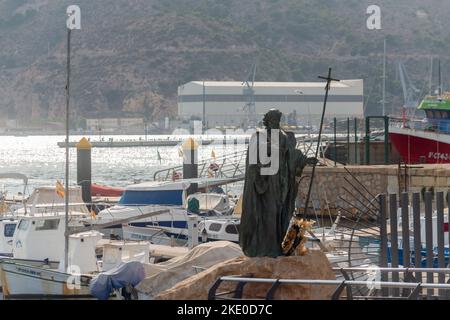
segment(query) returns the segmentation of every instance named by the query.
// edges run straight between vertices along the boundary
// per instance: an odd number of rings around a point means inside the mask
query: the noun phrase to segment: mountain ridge
[[[244,80],[254,61],[258,61],[257,81],[316,81],[318,75],[333,67],[335,76],[342,78],[365,78],[367,115],[380,112],[383,40],[384,36],[388,44],[388,107],[395,112],[403,104],[401,86],[396,65],[400,61],[405,63],[410,77],[424,95],[428,89],[429,65],[430,56],[442,56],[444,83],[449,84],[445,76],[450,69],[446,54],[450,46],[450,36],[445,32],[450,26],[447,16],[450,6],[441,0],[389,0],[377,1],[382,9],[382,30],[369,32],[366,28],[366,9],[372,2],[367,0],[264,0],[260,1],[178,0],[165,1],[149,0],[134,0],[98,1],[78,0],[82,13],[82,30],[74,32],[72,48],[72,111],[80,117],[125,116],[144,116],[156,120],[167,116],[176,117],[177,86],[193,80]],[[4,0],[0,5],[0,43],[4,44],[0,56],[0,111],[9,117],[16,117],[26,122],[36,118],[54,120],[64,118],[66,42],[65,8],[73,2],[50,0]]]

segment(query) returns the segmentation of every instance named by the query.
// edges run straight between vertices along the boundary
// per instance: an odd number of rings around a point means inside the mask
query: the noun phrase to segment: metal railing
[[[245,276],[228,276],[220,277],[209,290],[208,297],[209,300],[240,300],[244,298],[244,289],[247,284],[268,284],[268,290],[265,296],[257,298],[264,300],[274,300],[276,291],[282,286],[288,285],[307,286],[335,286],[334,290],[328,297],[332,300],[339,300],[343,298],[349,300],[369,300],[386,299],[409,300],[414,300],[430,297],[421,295],[422,289],[433,290],[446,291],[450,290],[450,284],[425,283],[417,282],[383,281],[361,281],[345,279],[343,280],[325,280],[303,279],[286,279],[254,278],[249,275]],[[377,287],[379,291],[403,289],[403,294],[389,297],[377,295],[375,291],[371,291],[371,295],[363,296],[355,296],[351,288],[365,286]],[[431,272],[431,269],[404,269],[387,268],[378,270],[382,273],[391,272],[419,272],[417,271]],[[237,283],[235,289],[222,292],[217,292],[222,283],[227,282]],[[358,268],[348,269],[333,269],[341,272],[345,275],[349,271],[371,271],[368,269]],[[445,299],[449,299],[450,295],[440,295],[433,298]],[[450,270],[437,270],[433,269],[432,272],[450,273]],[[345,289],[346,295],[343,294]],[[251,297],[252,301],[255,298]]]
[[[435,132],[435,133],[450,134],[450,120],[444,119],[434,119],[430,118],[418,119],[408,119],[390,118],[390,126],[393,127],[404,128],[413,130]]]
[[[198,165],[198,178],[209,178],[213,177],[222,178],[234,178],[245,175],[246,157],[246,150],[239,150],[223,156],[201,161]],[[183,165],[173,167],[160,170],[155,172],[153,177],[155,181],[164,181],[173,180],[174,176],[183,172]]]
[[[214,159],[208,159],[198,162],[198,178],[209,178],[213,177],[218,178],[231,178],[244,177],[246,168],[247,147],[241,150],[234,150],[229,153]],[[172,180],[176,176],[180,177],[179,174],[183,172],[183,165],[180,165],[159,170],[154,173],[153,179],[156,181],[165,181]],[[311,158],[314,154],[313,142],[318,140],[316,136],[302,136],[297,138],[297,148]],[[325,156],[326,150],[330,144],[329,138],[325,137],[322,139],[321,150],[321,154]]]

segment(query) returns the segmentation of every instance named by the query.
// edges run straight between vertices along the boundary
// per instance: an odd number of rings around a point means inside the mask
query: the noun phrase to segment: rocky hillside
[[[381,0],[377,2],[383,9],[383,30],[369,32],[366,28],[366,9],[372,0],[154,0],[79,0],[75,2],[63,0],[1,0],[0,5],[0,95],[0,106],[3,116],[16,117],[28,121],[35,119],[59,120],[64,114],[64,98],[66,49],[65,8],[70,4],[77,3],[82,9],[82,30],[73,34],[73,109],[77,116],[147,115],[153,119],[176,114],[176,94],[178,85],[196,79],[221,80],[243,80],[256,59],[258,63],[257,81],[313,81],[331,65],[334,69],[334,75],[343,78],[365,78],[367,113],[378,113],[381,90],[383,36],[388,40],[388,106],[395,111],[403,102],[397,67],[398,62],[404,62],[410,77],[422,94],[428,91],[430,56],[442,58],[444,84],[449,87],[450,61],[448,55],[450,44],[450,2],[443,0]]]

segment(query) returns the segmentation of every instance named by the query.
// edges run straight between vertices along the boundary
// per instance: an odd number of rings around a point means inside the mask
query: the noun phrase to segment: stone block
[[[413,187],[422,187],[424,184],[424,178],[420,176],[413,176],[411,179],[412,188]]]
[[[436,185],[436,181],[435,177],[431,176],[427,176],[423,178],[423,186],[427,187],[431,187]]]
[[[207,299],[209,290],[218,278],[223,276],[240,275],[246,275],[255,278],[288,279],[313,279],[332,280],[336,279],[329,262],[326,256],[323,252],[315,250],[310,252],[303,256],[280,257],[276,258],[261,257],[255,258],[242,257],[230,260],[217,265],[185,280],[155,297],[156,300],[203,300]],[[336,287],[335,286],[287,285],[279,287],[274,296],[275,300],[326,300],[330,299]],[[267,284],[256,283],[246,285],[243,294],[243,299],[255,299],[264,298],[268,291],[271,285]],[[216,292],[231,291],[235,289],[237,283],[223,283]]]

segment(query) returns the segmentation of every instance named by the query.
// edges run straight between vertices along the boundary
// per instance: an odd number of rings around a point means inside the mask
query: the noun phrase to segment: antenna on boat
[[[441,72],[441,61],[439,58],[438,65],[438,69],[439,79],[439,83],[438,92],[440,98],[442,95],[442,81],[441,77],[442,79]]]

